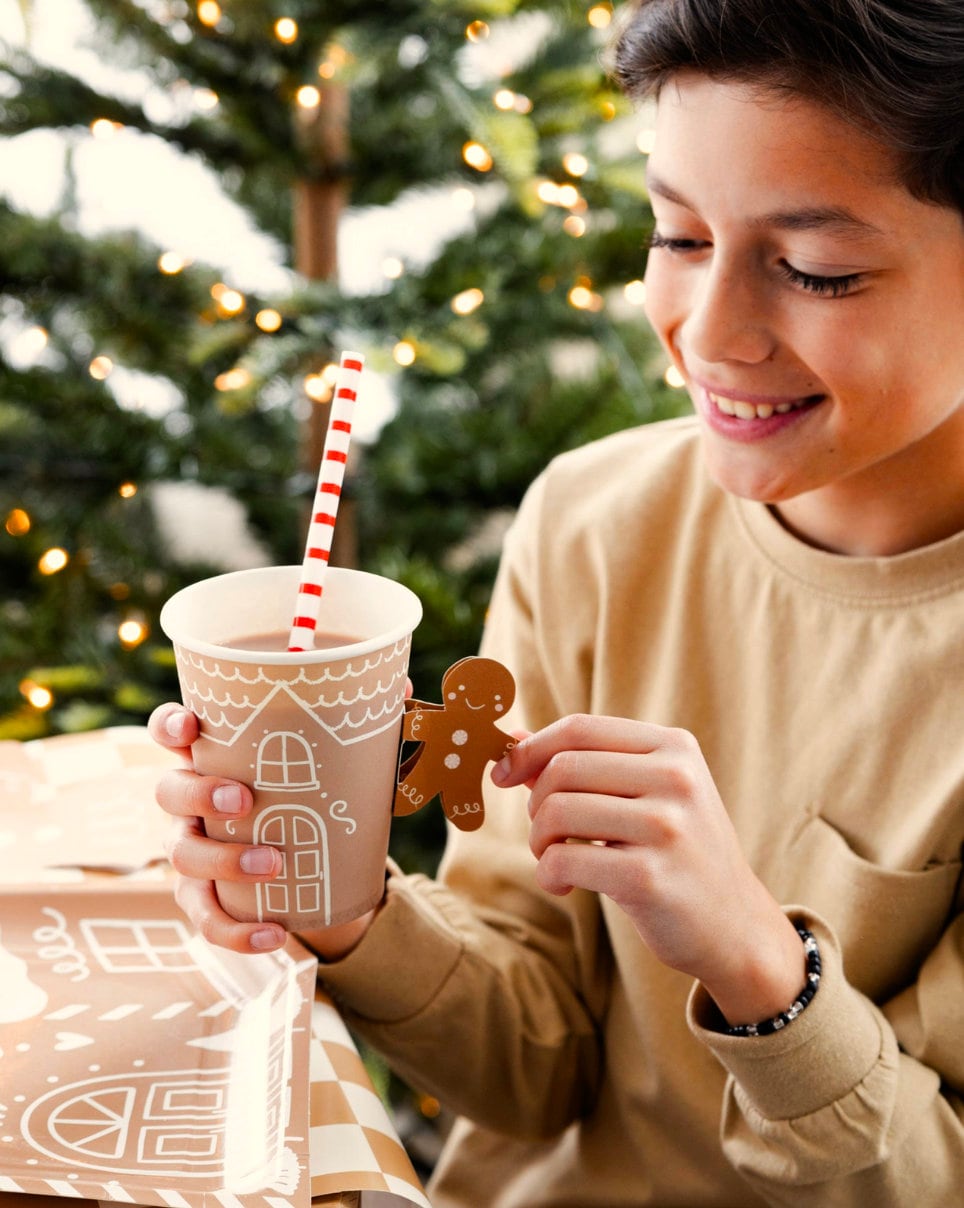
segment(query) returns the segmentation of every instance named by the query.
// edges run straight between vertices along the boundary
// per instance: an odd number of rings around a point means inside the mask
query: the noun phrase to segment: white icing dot
[[[468,740],[468,733],[463,729],[459,729],[454,732],[452,736],[452,742],[458,746],[465,745]]]
[[[461,762],[460,755],[453,753],[446,756],[444,760],[444,764],[446,768],[453,770],[459,767]]]
[[[55,1083],[59,1082],[59,1076],[55,1075],[49,1075],[46,1080],[49,1083]]]
[[[454,692],[449,692],[447,699],[452,700],[456,699],[456,693]]]
[[[497,704],[494,706],[494,710],[499,713],[503,711],[503,707],[504,708],[502,704]]]

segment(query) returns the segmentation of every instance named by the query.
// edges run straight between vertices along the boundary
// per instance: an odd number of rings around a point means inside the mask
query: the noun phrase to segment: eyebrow
[[[827,230],[833,233],[845,236],[883,235],[881,229],[862,219],[844,207],[828,206],[805,206],[800,208],[774,211],[753,219],[752,225],[756,227],[774,227],[782,230],[795,231]],[[675,189],[650,173],[647,178],[647,187],[651,193],[697,213],[697,208]]]

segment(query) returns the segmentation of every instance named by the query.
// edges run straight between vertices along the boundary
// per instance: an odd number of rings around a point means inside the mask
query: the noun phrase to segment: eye
[[[807,273],[797,269],[784,260],[779,263],[782,274],[793,284],[813,293],[836,298],[848,293],[862,280],[864,273],[856,272],[834,276],[824,276]]]
[[[653,231],[648,240],[648,245],[651,250],[663,249],[673,252],[685,254],[685,253],[703,250],[709,245],[707,241],[703,240],[683,238],[672,238],[664,236],[657,231]]]

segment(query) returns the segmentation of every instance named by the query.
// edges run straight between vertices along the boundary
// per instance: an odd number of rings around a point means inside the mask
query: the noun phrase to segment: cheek
[[[673,334],[679,326],[684,316],[684,307],[682,303],[682,292],[678,284],[674,282],[672,273],[652,260],[648,264],[644,279],[646,292],[645,297],[644,312],[654,331],[668,351],[672,352],[673,344]]]

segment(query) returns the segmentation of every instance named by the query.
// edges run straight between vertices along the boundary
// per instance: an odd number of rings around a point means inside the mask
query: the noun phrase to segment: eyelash
[[[781,274],[790,282],[814,294],[836,298],[846,295],[861,279],[863,274],[858,272],[837,276],[822,276],[806,273],[795,268],[786,261],[781,259],[779,266]],[[667,238],[654,231],[649,238],[648,245],[650,249],[664,249],[676,254],[684,254],[700,250],[709,245],[701,240]]]

